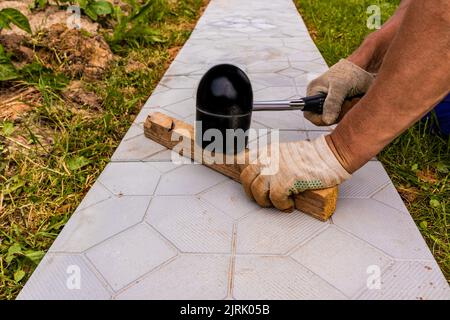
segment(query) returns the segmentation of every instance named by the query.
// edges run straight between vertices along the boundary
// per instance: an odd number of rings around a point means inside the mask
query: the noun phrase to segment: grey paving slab
[[[226,253],[231,254],[233,230],[233,220],[220,210],[196,197],[190,196],[174,196],[164,197],[162,196],[153,198],[147,212],[146,221],[174,244],[181,252],[198,253]]]
[[[150,112],[159,111],[193,124],[195,119],[195,89],[202,75],[212,66],[219,63],[233,63],[242,68],[250,77],[256,100],[286,99],[305,95],[307,83],[328,69],[291,0],[211,0],[194,31],[134,121],[106,167],[62,231],[20,294],[19,299],[67,298],[72,299],[418,299],[450,299],[449,287],[402,201],[380,163],[375,159],[356,172],[350,180],[342,185],[336,211],[329,222],[321,222],[298,211],[287,214],[259,207],[245,196],[239,184],[201,165],[174,162],[174,153],[144,137],[142,130],[144,122]],[[254,112],[251,127],[259,130],[251,142],[269,137],[270,130],[278,130],[282,142],[316,138],[331,131],[336,126],[318,127],[306,120],[300,111],[285,112]],[[81,290],[70,290],[67,284],[69,266],[77,266],[81,272]]]
[[[157,169],[146,163],[138,162],[134,163],[122,162],[112,162],[107,165],[98,179],[106,188],[117,196],[128,195],[139,195],[143,196],[148,195],[153,195],[155,189],[160,178],[160,175]]]
[[[301,264],[343,292],[348,297],[352,297],[362,288],[366,288],[367,278],[370,267],[374,266],[383,271],[393,260],[379,250],[372,247],[367,243],[340,230],[332,226],[294,251],[291,256]],[[347,267],[351,264],[351,268]]]
[[[367,289],[357,298],[363,300],[372,300],[376,299],[393,300],[420,300],[449,299],[450,295],[450,290],[448,286],[440,285],[446,282],[441,272],[434,272],[439,268],[434,261],[397,261],[385,271],[380,280],[381,284],[380,289]]]
[[[433,258],[418,230],[410,216],[385,205],[372,199],[339,199],[336,212],[332,219],[335,224],[360,238],[365,240],[395,258],[404,259],[423,259],[432,260]]]
[[[193,164],[191,165],[185,165],[167,173],[162,176],[155,193],[157,195],[192,195],[197,194],[227,179],[222,175],[205,167],[198,164]]]
[[[51,247],[49,252],[82,252],[93,246],[138,223],[143,220],[145,213],[150,201],[150,197],[136,196],[123,196],[119,197],[113,197],[78,211],[73,215]]]
[[[230,264],[230,260],[229,256],[219,255],[180,255],[177,258],[162,266],[136,282],[136,284],[118,294],[115,298],[118,299],[186,299],[187,296],[191,299],[223,299],[227,297],[228,291],[228,279]]]
[[[79,255],[61,255],[48,253],[43,259],[17,298],[19,300],[25,299],[48,300],[103,300],[112,298],[112,292],[108,287],[105,282],[100,280],[91,266]]]
[[[297,245],[307,240],[322,231],[328,226],[329,222],[322,222],[307,215],[301,214],[297,211],[290,213],[281,213],[274,209],[260,209],[246,216],[238,222],[237,229],[237,240],[236,249],[238,253],[261,254],[286,254]]]
[[[233,292],[233,298],[238,299],[341,299],[347,298],[343,293],[306,268],[289,257],[281,256],[237,256],[235,264],[235,272]]]
[[[227,180],[222,183],[210,188],[200,195],[200,198],[215,206],[219,206],[221,211],[225,212],[229,216],[234,219],[238,219],[253,211],[258,210],[259,206],[255,202],[247,201],[246,195],[242,191],[242,186],[233,180]]]
[[[370,161],[352,175],[351,179],[348,180],[341,184],[340,189],[339,197],[344,198],[369,198],[392,182],[380,162]]]
[[[114,290],[118,290],[142,276],[171,258],[177,255],[177,250],[172,247],[170,243],[144,222],[116,235],[108,241],[95,246],[86,252],[86,256],[105,278]]]

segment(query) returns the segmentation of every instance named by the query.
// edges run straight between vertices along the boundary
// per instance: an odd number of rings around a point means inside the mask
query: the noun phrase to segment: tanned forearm
[[[395,12],[385,24],[378,30],[368,35],[358,49],[351,55],[347,59],[362,68],[369,72],[377,73],[380,67],[384,57],[392,41],[396,34],[405,14],[406,10],[413,0],[403,0]]]
[[[334,152],[347,171],[354,172],[374,156],[396,137],[422,117],[447,95],[450,89],[450,2],[446,0],[434,0],[432,4],[427,0],[413,0],[405,11],[401,24],[385,55],[377,77],[370,89],[357,105],[350,110],[327,139]]]

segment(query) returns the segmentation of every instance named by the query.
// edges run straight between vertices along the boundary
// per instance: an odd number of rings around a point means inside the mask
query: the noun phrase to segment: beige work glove
[[[308,189],[321,189],[336,186],[351,176],[342,166],[333,153],[325,140],[325,136],[322,136],[313,141],[303,141],[274,144],[260,151],[257,158],[258,161],[249,165],[241,172],[240,179],[246,193],[249,197],[254,199],[258,204],[264,207],[271,207],[272,205],[283,211],[291,211],[294,207],[294,202],[291,196],[299,193]],[[268,157],[268,150],[270,154]]]
[[[341,111],[342,104],[347,97],[351,97],[363,94],[367,91],[374,80],[375,76],[349,61],[345,59],[341,60],[320,76],[309,83],[307,87],[307,95],[310,96],[322,93],[326,93],[327,97],[324,103],[323,111],[322,115],[311,112],[304,112],[305,118],[318,126],[329,125],[336,123]]]

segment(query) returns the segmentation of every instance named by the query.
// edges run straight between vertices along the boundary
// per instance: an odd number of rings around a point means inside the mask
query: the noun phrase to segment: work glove
[[[304,114],[305,118],[318,126],[329,125],[336,123],[341,111],[342,104],[347,97],[351,97],[363,94],[367,91],[375,78],[374,74],[368,72],[349,61],[345,59],[341,59],[338,63],[334,65],[327,71],[317,78],[311,81],[307,87],[307,95],[310,96],[322,93],[326,93],[327,97],[324,103],[322,115],[305,111]]]
[[[273,206],[283,211],[290,211],[294,209],[294,202],[291,196],[299,193],[308,189],[321,189],[335,186],[352,176],[342,167],[325,140],[325,136],[322,136],[313,141],[302,141],[274,144],[262,149],[254,159],[258,159],[254,164],[250,164],[241,172],[240,179],[246,193],[249,197],[253,199],[262,207],[269,207]]]

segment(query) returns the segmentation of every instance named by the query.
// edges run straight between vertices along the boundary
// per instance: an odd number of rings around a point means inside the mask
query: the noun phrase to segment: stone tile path
[[[353,178],[341,186],[337,210],[331,221],[321,222],[299,212],[282,214],[272,209],[262,209],[245,197],[239,184],[200,165],[177,165],[171,162],[171,152],[144,137],[142,126],[149,111],[161,111],[189,122],[194,122],[194,103],[195,87],[203,73],[212,65],[223,62],[234,63],[246,71],[251,79],[256,99],[285,99],[304,95],[307,83],[328,68],[309,35],[291,0],[212,0],[193,33],[136,119],[107,166],[65,227],[20,294],[21,299],[272,299],[450,299],[449,286],[381,164],[375,159],[354,174]],[[287,140],[313,138],[332,129],[315,127],[304,119],[301,112],[260,112],[253,115],[253,128],[278,128],[282,130],[281,138]]]

